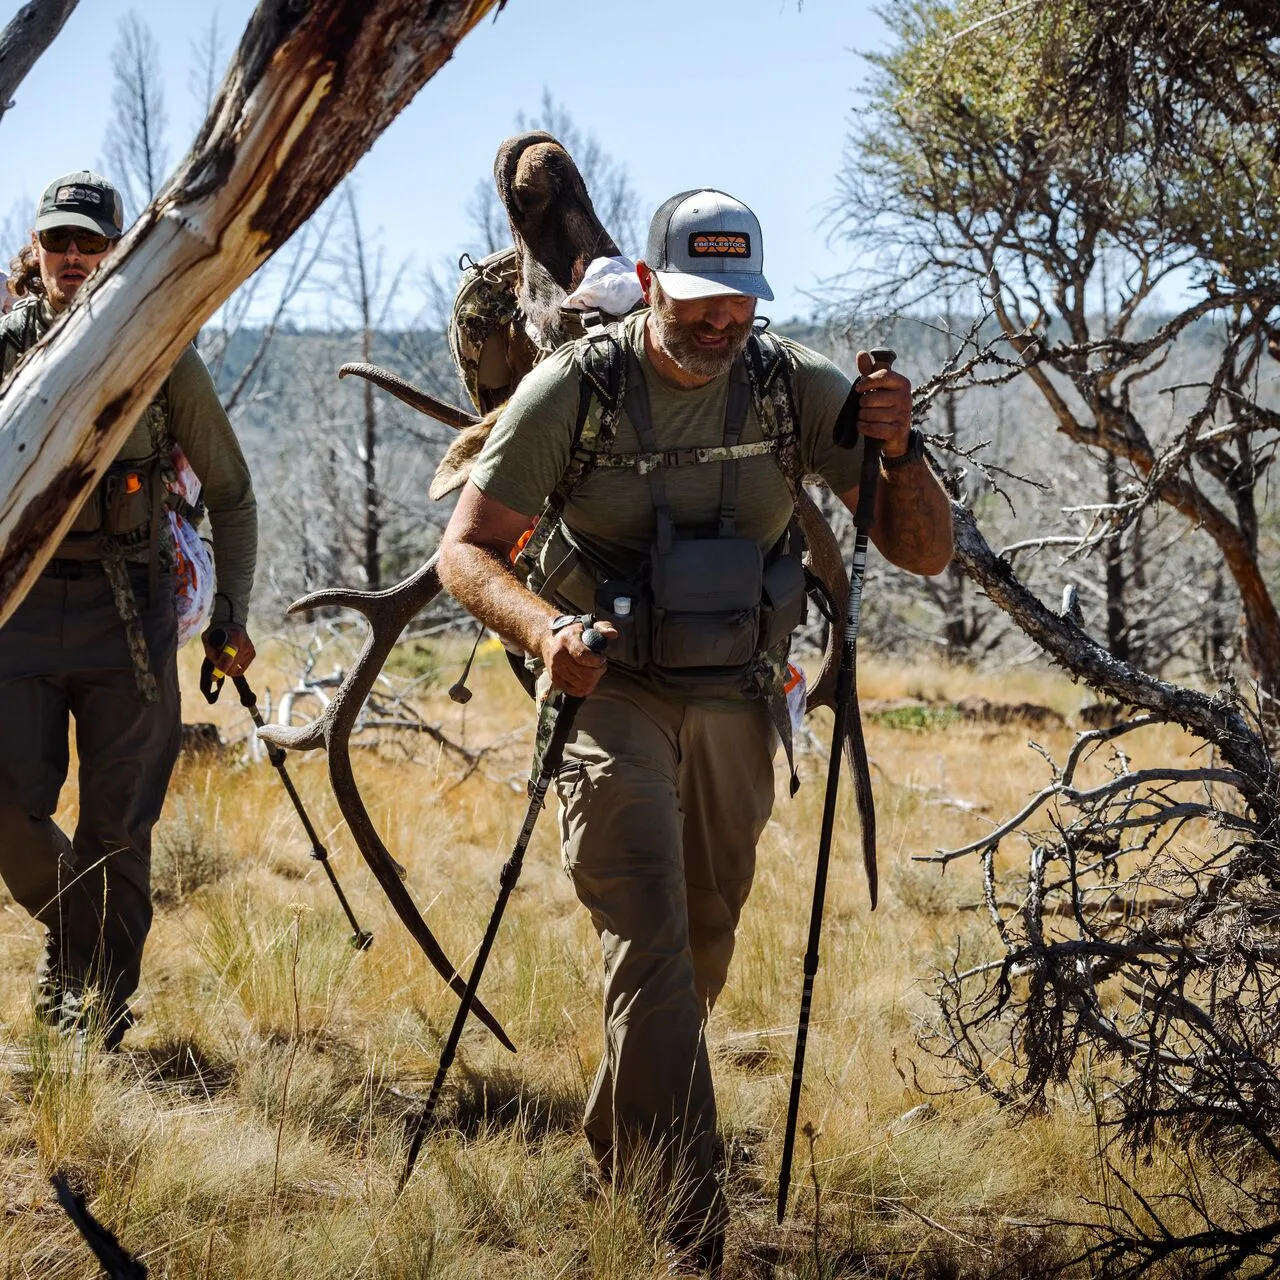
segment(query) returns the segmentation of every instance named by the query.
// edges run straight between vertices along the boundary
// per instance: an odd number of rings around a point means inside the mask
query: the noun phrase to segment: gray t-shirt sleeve
[[[579,403],[579,378],[570,344],[543,360],[523,378],[498,419],[471,471],[470,480],[487,496],[532,519],[539,513],[570,462]]]
[[[204,362],[190,344],[178,359],[167,381],[169,432],[186,455],[201,482],[204,504],[209,515],[214,554],[217,592],[226,599],[215,599],[213,621],[245,624],[255,573],[257,546],[256,501],[247,464]]]
[[[851,380],[833,362],[816,352],[799,344],[787,341],[786,345],[793,361],[793,389],[800,428],[802,465],[806,475],[819,475],[836,494],[844,493],[858,486],[863,452],[861,437],[851,450],[838,446],[834,442],[835,421],[851,390]]]

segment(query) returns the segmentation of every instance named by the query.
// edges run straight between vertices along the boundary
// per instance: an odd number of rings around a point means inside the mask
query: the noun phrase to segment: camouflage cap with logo
[[[747,205],[713,188],[683,191],[663,202],[651,222],[644,259],[670,297],[681,300],[725,294],[742,294],[768,301],[775,297],[762,272],[763,252],[760,224]]]
[[[102,176],[87,170],[66,174],[48,185],[39,201],[34,229],[38,232],[60,227],[74,227],[99,232],[111,239],[119,238],[123,231],[123,202],[117,189]]]

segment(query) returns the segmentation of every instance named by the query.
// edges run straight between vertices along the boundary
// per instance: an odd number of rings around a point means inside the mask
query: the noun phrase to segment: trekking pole
[[[559,700],[551,733],[541,759],[536,779],[530,786],[530,800],[523,823],[509,858],[501,869],[499,893],[442,1053],[430,1093],[421,1110],[410,1120],[407,1132],[409,1147],[399,1186],[402,1191],[412,1174],[426,1132],[442,1091],[446,1076],[454,1058],[464,1025],[477,991],[480,979],[511,893],[519,877],[525,853],[552,779],[561,764],[564,749],[583,698],[556,694]],[[589,626],[582,633],[583,644],[594,654],[605,652],[606,636]]]
[[[880,441],[864,435],[858,503],[854,516],[856,535],[850,574],[850,587],[834,701],[834,723],[815,879],[793,1069],[777,1199],[777,1220],[780,1226],[785,1217],[794,1150],[813,987],[819,963],[819,946],[841,768],[841,757],[846,738],[853,685],[869,530],[873,525],[881,446]],[[890,368],[897,356],[893,350],[878,347],[869,353],[878,366]],[[840,442],[852,448],[851,439]]]
[[[321,864],[353,931],[350,942],[359,952],[367,949],[373,941],[372,933],[361,928],[331,866],[328,852],[315,829],[286,768],[284,749],[263,739],[270,763],[275,768],[311,843],[311,857]],[[208,703],[217,702],[226,675],[206,657],[201,667],[200,690]],[[257,704],[256,696],[244,675],[236,675],[232,677],[242,706],[248,711],[255,726],[260,729],[266,726]],[[234,657],[235,649],[226,644],[225,633],[215,630],[209,636],[210,642],[224,654]]]

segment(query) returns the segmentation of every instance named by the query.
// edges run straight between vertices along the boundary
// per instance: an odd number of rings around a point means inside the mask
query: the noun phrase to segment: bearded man
[[[150,890],[151,831],[160,814],[181,738],[174,583],[175,551],[167,511],[176,505],[173,446],[178,445],[202,482],[202,504],[210,516],[216,565],[216,596],[204,650],[230,676],[244,671],[255,654],[245,627],[256,558],[256,505],[245,460],[201,358],[187,347],[26,597],[0,632],[0,874],[14,899],[47,928],[46,947],[37,994],[37,1013],[69,1033],[97,1026],[107,1047],[115,1047],[132,1020],[128,1000],[138,985],[143,947],[153,917]],[[96,173],[81,170],[52,182],[41,197],[30,242],[14,261],[8,287],[19,300],[0,322],[0,387],[82,290],[95,268],[112,252],[123,231],[123,206],[117,189]],[[68,733],[74,716],[79,770],[78,818],[72,839],[52,819],[69,766]],[[209,640],[213,627],[221,633],[217,649]]]
[[[648,308],[551,355],[523,379],[492,431],[445,534],[439,567],[443,583],[476,617],[540,663],[540,685],[585,698],[557,780],[565,868],[601,939],[605,968],[604,1051],[586,1107],[585,1132],[607,1178],[627,1178],[643,1163],[657,1170],[666,1193],[665,1223],[674,1269],[715,1270],[722,1256],[726,1210],[716,1175],[716,1110],[705,1037],[706,1019],[726,980],[739,917],[752,883],[758,841],[774,803],[773,758],[786,722],[777,715],[778,673],[805,599],[792,488],[802,475],[819,475],[851,511],[856,507],[862,449],[843,428],[857,407],[857,431],[882,442],[883,459],[873,540],[889,561],[918,574],[941,573],[952,553],[949,506],[911,426],[911,384],[859,352],[856,386],[826,358],[795,343],[752,331],[757,299],[769,300],[759,222],[744,204],[716,190],[674,195],[657,210],[637,273]],[[607,657],[596,657],[581,641],[587,617],[610,638]]]

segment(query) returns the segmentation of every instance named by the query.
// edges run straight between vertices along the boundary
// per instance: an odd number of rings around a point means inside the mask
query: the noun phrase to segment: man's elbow
[[[442,585],[447,591],[456,596],[455,587],[458,581],[461,557],[461,546],[458,538],[451,525],[446,527],[436,557],[436,569]]]

